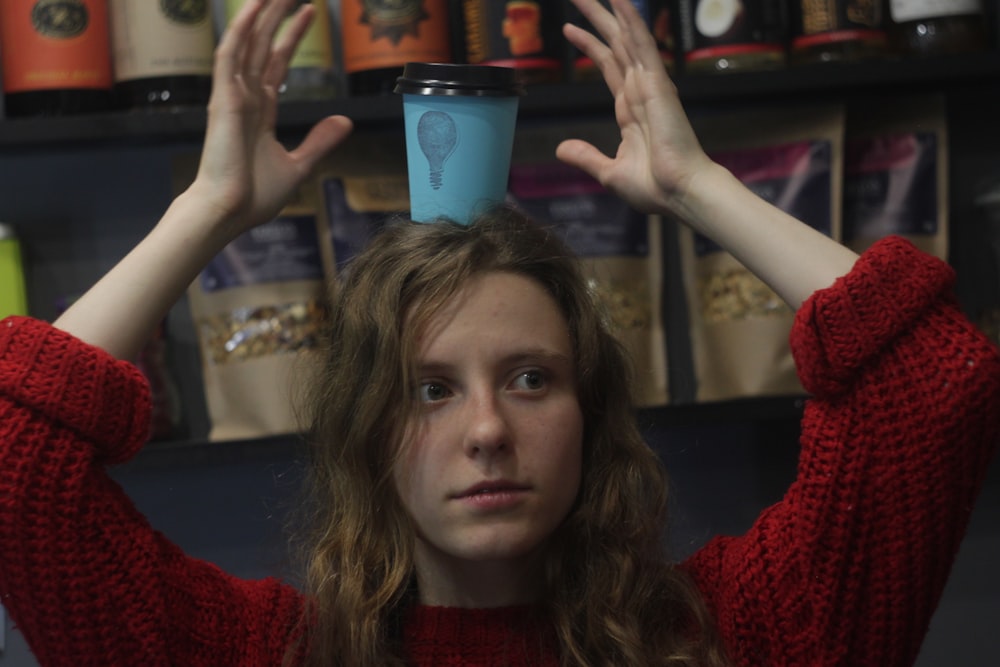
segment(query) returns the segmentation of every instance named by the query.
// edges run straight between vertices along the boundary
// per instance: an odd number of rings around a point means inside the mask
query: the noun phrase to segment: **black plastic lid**
[[[524,86],[518,79],[514,68],[483,65],[411,62],[405,65],[403,73],[398,79],[393,92],[407,94],[455,96],[519,96],[525,93]]]

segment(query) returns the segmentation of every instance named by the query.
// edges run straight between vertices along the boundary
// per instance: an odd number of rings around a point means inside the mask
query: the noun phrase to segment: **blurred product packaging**
[[[11,225],[4,223],[0,223],[0,318],[10,315],[27,315],[27,299],[21,249],[15,228]]]

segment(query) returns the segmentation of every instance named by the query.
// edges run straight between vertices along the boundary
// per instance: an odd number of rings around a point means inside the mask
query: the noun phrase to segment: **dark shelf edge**
[[[302,459],[306,454],[306,446],[300,434],[291,433],[255,438],[211,441],[204,437],[150,442],[128,466],[157,466],[176,463],[206,465],[253,461],[269,462],[275,459]],[[717,402],[675,404],[659,407],[639,409],[637,418],[641,428],[655,426],[692,426],[749,422],[798,420],[801,416],[806,396],[779,396],[730,400]]]
[[[940,89],[979,84],[1000,78],[1000,51],[983,54],[946,56],[918,59],[875,60],[851,63],[829,63],[785,68],[779,70],[707,75],[677,76],[676,83],[683,102],[687,105],[710,104],[728,101],[802,99],[807,95],[845,95],[857,92],[886,92],[923,85]],[[201,108],[114,112],[76,116],[0,119],[0,147],[12,149],[64,148],[79,144],[153,144],[200,140],[204,133],[206,112]],[[324,101],[286,103],[279,110],[279,132],[291,135],[302,133],[318,119],[329,114],[343,114],[353,118],[359,128],[399,127],[402,115],[402,101],[396,94],[373,97],[345,97]],[[612,112],[611,97],[602,83],[562,83],[530,86],[518,112],[525,117],[608,114]]]

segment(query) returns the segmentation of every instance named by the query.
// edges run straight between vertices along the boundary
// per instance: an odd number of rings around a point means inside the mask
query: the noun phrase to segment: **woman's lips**
[[[502,480],[478,483],[457,494],[453,498],[468,506],[480,509],[498,510],[512,507],[522,502],[524,498],[530,489],[527,485]]]

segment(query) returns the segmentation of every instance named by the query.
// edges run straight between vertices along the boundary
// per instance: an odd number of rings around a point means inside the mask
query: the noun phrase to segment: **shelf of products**
[[[867,91],[885,92],[894,88],[918,89],[922,86],[938,89],[983,84],[1000,78],[1000,52],[980,54],[817,64],[777,70],[677,77],[676,81],[682,100],[689,105],[766,100],[808,99],[811,95],[848,94]],[[54,147],[63,148],[70,144],[103,143],[163,143],[200,140],[204,132],[206,113],[203,108],[182,108],[166,110],[113,112],[75,116],[19,118],[0,120],[0,147],[22,149]],[[360,128],[377,128],[402,122],[402,103],[397,95],[370,97],[345,97],[317,102],[292,102],[282,105],[278,130],[291,134],[302,132],[323,115],[338,113],[352,117]],[[522,117],[600,114],[610,112],[610,96],[602,83],[534,84],[522,100],[519,112]]]

